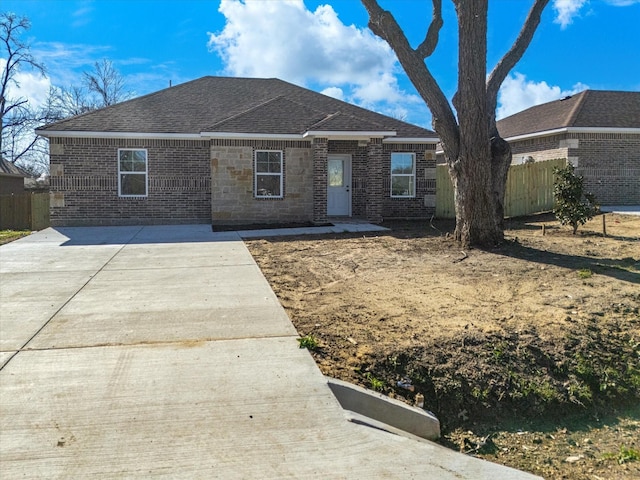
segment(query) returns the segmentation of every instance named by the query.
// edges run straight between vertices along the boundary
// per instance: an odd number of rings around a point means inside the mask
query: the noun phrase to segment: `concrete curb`
[[[395,434],[407,434],[429,440],[437,440],[440,436],[440,422],[432,413],[391,398],[376,392],[368,390],[353,384],[329,377],[325,377],[331,390],[343,409],[354,413],[348,415],[348,419],[355,423],[363,424]]]

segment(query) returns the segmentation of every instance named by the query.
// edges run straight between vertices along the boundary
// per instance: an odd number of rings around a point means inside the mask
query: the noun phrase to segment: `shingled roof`
[[[4,159],[5,158],[0,158],[0,175],[19,177],[30,177],[30,174],[23,169],[15,165],[14,163]]]
[[[558,100],[535,106],[496,122],[498,129],[503,138],[507,138],[550,131],[565,128],[627,128],[640,129],[640,92],[586,90],[575,95]]]
[[[238,78],[208,76],[147,95],[51,124],[39,129],[38,133],[44,136],[62,136],[66,134],[117,133],[136,134],[207,135],[226,134],[301,135],[317,132],[372,132],[402,138],[436,139],[433,131],[388,117],[278,79]]]

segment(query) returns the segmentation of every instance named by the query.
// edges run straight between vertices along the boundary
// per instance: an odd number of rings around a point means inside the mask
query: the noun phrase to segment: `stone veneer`
[[[212,220],[214,224],[288,223],[294,222],[309,221],[313,215],[313,170],[311,150],[309,142],[290,141],[237,141],[213,140],[211,147],[211,161],[212,191],[211,202]],[[283,198],[254,198],[254,154],[255,150],[279,150],[283,152],[283,167],[284,171],[283,186],[284,190]]]

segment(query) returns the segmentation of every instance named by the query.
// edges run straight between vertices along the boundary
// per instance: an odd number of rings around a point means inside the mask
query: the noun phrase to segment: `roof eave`
[[[339,140],[363,140],[373,138],[383,138],[396,136],[396,131],[344,131],[322,130],[309,130],[302,134],[303,138],[310,138],[317,137]]]
[[[608,133],[631,134],[640,134],[640,128],[612,127],[564,127],[561,128],[512,136],[504,138],[507,142],[517,141],[566,133]]]
[[[119,138],[142,139],[172,139],[179,140],[226,139],[249,140],[310,140],[314,137],[321,137],[339,140],[363,140],[373,138],[382,138],[384,143],[404,143],[425,144],[436,143],[440,140],[436,137],[397,137],[397,131],[350,131],[310,130],[300,134],[286,134],[282,133],[274,134],[263,133],[221,132],[179,133],[147,132],[113,132],[56,130],[36,130],[35,134],[48,138]]]
[[[384,138],[383,143],[397,144],[399,143],[422,144],[435,144],[439,142],[439,138],[435,137],[394,137],[390,138]]]
[[[302,140],[305,138],[300,134],[278,134],[256,133],[223,132],[202,132],[199,134],[202,138],[213,139],[227,139],[250,140]]]
[[[145,139],[178,139],[197,140],[202,139],[201,134],[181,133],[140,132],[108,132],[92,131],[38,130],[34,130],[37,135],[48,138],[122,138]]]

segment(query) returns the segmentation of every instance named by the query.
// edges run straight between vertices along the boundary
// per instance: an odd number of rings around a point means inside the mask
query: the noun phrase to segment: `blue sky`
[[[367,30],[367,13],[358,0],[3,0],[0,9],[29,17],[33,26],[27,35],[34,55],[47,69],[46,79],[25,71],[20,74],[21,94],[36,104],[45,97],[49,85],[66,87],[79,83],[82,71],[89,71],[96,60],[110,59],[125,78],[127,88],[138,96],[206,75],[277,77],[430,128],[431,116],[385,43]],[[529,50],[504,83],[500,96],[498,116],[504,116],[535,105],[586,89],[640,90],[640,43],[637,36],[640,23],[640,0],[552,0]],[[489,31],[489,71],[513,42],[533,0],[490,0]],[[456,90],[456,28],[453,6],[449,0],[443,0],[445,22],[437,51],[427,62],[449,99]],[[429,0],[381,0],[381,5],[393,12],[414,45],[423,39],[431,13]]]

